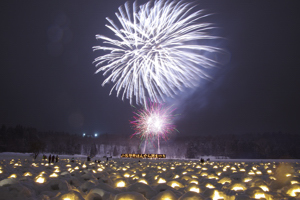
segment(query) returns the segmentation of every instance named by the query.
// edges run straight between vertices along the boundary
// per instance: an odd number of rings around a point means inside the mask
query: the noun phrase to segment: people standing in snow
[[[58,162],[58,155],[56,155],[56,162]]]
[[[51,159],[51,154],[50,154],[48,160],[50,165]]]

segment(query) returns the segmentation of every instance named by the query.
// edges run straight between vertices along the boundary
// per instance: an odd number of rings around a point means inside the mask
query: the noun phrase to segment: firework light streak
[[[145,140],[144,150],[144,154],[147,145],[149,142],[152,143],[157,140],[158,144],[158,153],[160,153],[160,137],[167,141],[168,137],[168,134],[174,132],[172,131],[176,130],[173,121],[174,115],[172,114],[175,109],[171,107],[164,107],[160,104],[156,103],[152,103],[152,104],[145,106],[144,109],[137,110],[137,112],[134,112],[135,116],[133,117],[135,121],[130,121],[135,131],[135,132],[131,137],[135,135],[139,136],[143,142]]]
[[[193,11],[194,7],[191,3],[183,3],[182,1],[160,0],[155,0],[138,7],[134,1],[132,13],[128,2],[123,6],[119,7],[119,11],[116,15],[121,26],[121,29],[111,19],[106,18],[109,24],[105,26],[110,29],[118,39],[114,39],[101,35],[96,35],[96,39],[101,39],[106,46],[94,46],[92,50],[103,50],[109,52],[101,56],[95,58],[94,62],[98,68],[96,73],[103,71],[103,75],[109,75],[102,84],[102,86],[112,81],[113,85],[110,95],[115,88],[118,97],[123,90],[122,99],[126,98],[129,99],[131,105],[135,95],[136,103],[145,105],[147,96],[153,102],[164,102],[166,97],[174,97],[179,91],[183,91],[187,87],[195,87],[201,78],[211,78],[204,70],[212,67],[216,65],[216,61],[206,56],[206,53],[217,52],[221,49],[212,46],[196,44],[197,42],[209,39],[216,39],[217,37],[208,34],[209,30],[215,28],[209,23],[199,23],[199,20],[207,16],[203,14],[203,10]]]

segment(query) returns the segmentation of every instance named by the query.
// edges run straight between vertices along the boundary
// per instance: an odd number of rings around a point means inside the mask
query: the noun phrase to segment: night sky
[[[117,22],[115,15],[119,6],[124,4],[125,0],[73,0],[15,1],[11,0],[1,4],[1,37],[0,108],[0,125],[13,126],[20,125],[34,127],[42,131],[63,131],[73,133],[114,133],[129,134],[135,132],[130,128],[129,120],[133,119],[132,108],[127,100],[123,101],[116,96],[116,92],[109,96],[111,85],[101,86],[104,79],[103,74],[94,74],[96,69],[93,63],[94,58],[101,55],[100,51],[93,52],[92,47],[103,43],[95,39],[96,34],[114,37],[109,29],[105,27],[107,16]],[[203,80],[198,88],[181,93],[174,99],[169,99],[167,104],[175,104],[178,108],[175,122],[180,134],[205,134],[244,133],[281,132],[300,134],[300,96],[299,91],[300,81],[299,77],[300,57],[299,53],[300,17],[297,1],[249,0],[225,0],[211,0],[197,1],[197,8],[213,14],[201,22],[213,22],[218,28],[211,33],[223,38],[208,43],[217,47],[223,48],[226,52],[217,58],[222,63],[210,72],[214,80]],[[140,4],[147,2],[139,0]]]

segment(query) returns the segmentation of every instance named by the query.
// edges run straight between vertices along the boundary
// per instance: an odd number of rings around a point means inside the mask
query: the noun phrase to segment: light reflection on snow
[[[17,178],[17,175],[15,174],[13,174],[8,177],[9,178]]]
[[[45,182],[45,178],[44,178],[40,176],[40,178],[39,176],[36,180],[37,183],[44,183]]]
[[[125,182],[124,181],[120,181],[117,183],[117,187],[125,187]]]
[[[61,199],[69,198],[75,199],[82,194],[86,194],[78,199],[83,199],[87,197],[89,192],[93,192],[93,188],[101,188],[102,192],[101,195],[108,194],[103,188],[110,189],[109,194],[115,195],[127,191],[134,191],[139,192],[138,189],[134,189],[133,184],[140,183],[140,193],[149,194],[145,188],[151,188],[153,195],[149,200],[164,191],[166,187],[179,197],[187,193],[195,195],[200,195],[205,199],[241,199],[238,197],[246,197],[250,199],[264,199],[268,200],[277,199],[288,199],[292,197],[300,198],[300,172],[298,163],[293,163],[286,166],[282,163],[236,162],[209,162],[203,163],[195,160],[191,161],[187,160],[142,160],[139,162],[133,159],[113,159],[106,163],[99,163],[80,161],[71,162],[66,159],[60,159],[60,162],[46,166],[47,163],[36,161],[32,162],[21,160],[10,160],[6,161],[0,160],[0,190],[3,184],[12,184],[20,183],[30,190],[34,190],[34,187],[43,187],[43,189],[52,191]],[[32,199],[40,199],[37,191],[30,193]],[[175,199],[169,193],[159,199]],[[64,186],[66,191],[57,188]],[[108,196],[100,196],[104,199]],[[36,181],[36,185],[31,183]],[[62,195],[67,193],[67,197]],[[90,186],[86,184],[89,182]]]

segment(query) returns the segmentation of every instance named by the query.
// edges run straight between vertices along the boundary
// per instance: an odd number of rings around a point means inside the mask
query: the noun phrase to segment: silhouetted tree
[[[29,148],[29,152],[32,152],[34,156],[34,159],[36,159],[39,154],[44,151],[45,147],[45,143],[36,136],[36,137],[31,140],[30,143]]]
[[[119,154],[117,150],[117,147],[115,146],[114,145],[113,156],[118,156]]]
[[[90,157],[95,157],[97,154],[97,149],[95,144],[92,144],[90,152]]]
[[[189,142],[187,146],[186,155],[185,157],[188,158],[196,158],[196,150],[194,145],[193,142]]]

